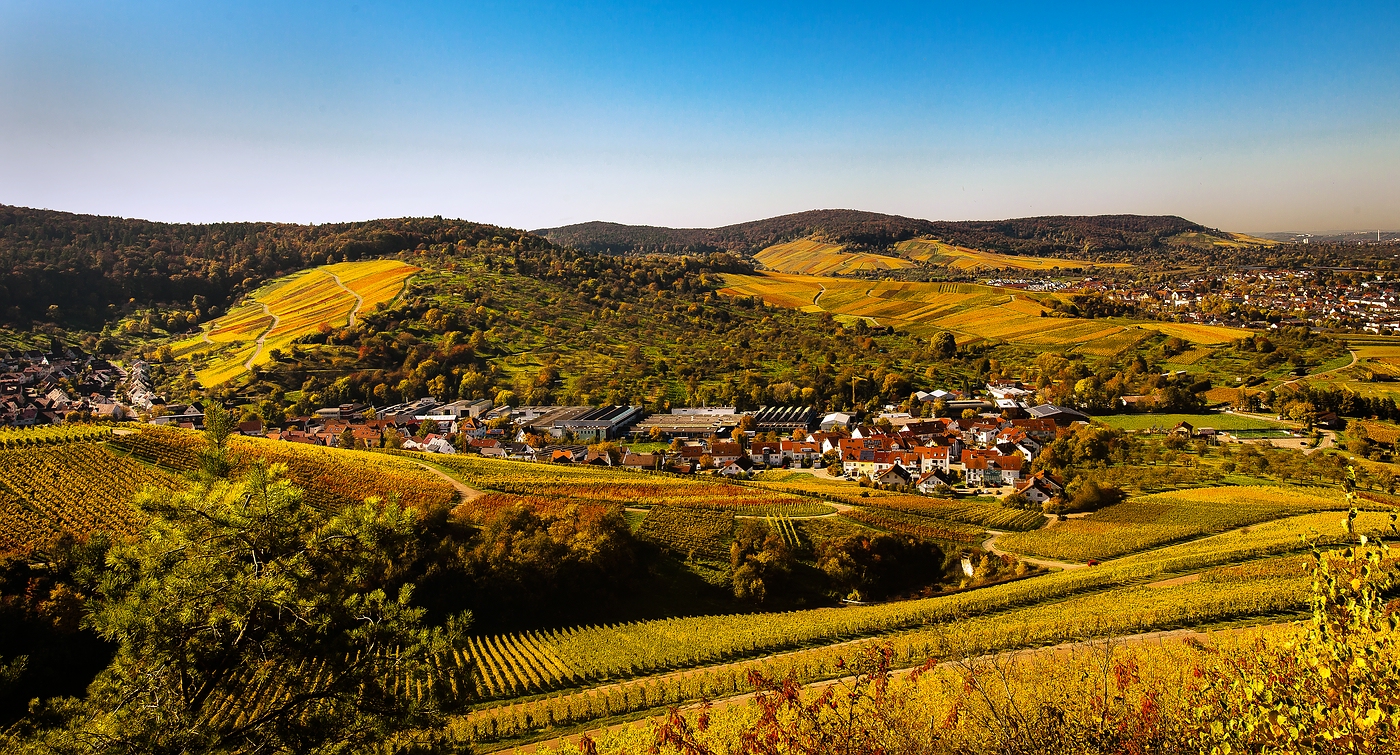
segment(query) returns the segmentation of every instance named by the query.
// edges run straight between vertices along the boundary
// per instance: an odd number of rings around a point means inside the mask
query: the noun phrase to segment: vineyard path
[[[349,288],[343,283],[338,275],[332,273],[328,273],[338,285],[356,299],[356,304],[349,314],[348,324],[354,326],[356,315],[362,307],[364,303],[363,297],[353,290]]]
[[[486,495],[483,491],[470,487],[457,478],[430,464],[418,461],[414,461],[415,464],[435,474],[451,484],[461,495],[463,503],[471,501]]]
[[[1186,638],[1203,639],[1238,634],[1258,627],[1238,627],[1207,632],[1191,629],[1163,630],[1111,638],[1062,643],[1054,646],[1013,650],[956,661],[945,661],[938,664],[938,668],[950,668],[966,663],[975,663],[996,658],[1025,657],[1047,653],[1066,653],[1077,649],[1101,647],[1110,642],[1116,645],[1132,645]],[[640,723],[634,720],[592,729],[560,737],[523,744],[513,748],[502,748],[494,752],[526,753],[541,752],[568,743],[576,745],[583,735],[618,730]],[[712,708],[720,708],[746,702],[756,696],[751,692],[711,702]],[[804,690],[815,690],[838,684],[852,682],[856,677],[845,677],[805,685]],[[893,671],[895,676],[908,675],[917,666]],[[681,710],[697,710],[701,704],[693,703],[681,706]],[[667,715],[656,715],[649,720],[662,721]],[[840,645],[861,641],[855,640]]]
[[[1280,383],[1279,388],[1293,385],[1303,380],[1337,372],[1354,367],[1358,362],[1358,354],[1356,350],[1350,350],[1351,362],[1344,366],[1331,369],[1320,372],[1302,376]]]
[[[256,359],[260,354],[264,346],[267,335],[278,326],[280,322],[280,318],[272,312],[266,303],[261,303],[265,313],[272,318],[271,324],[260,334],[256,340],[256,347],[253,353],[244,364],[245,369],[251,370]]]
[[[1074,563],[1040,559],[999,550],[995,545],[996,538],[1007,533],[1003,531],[988,530],[989,536],[981,545],[983,550],[998,556],[1004,555],[1014,557],[1029,563],[1048,568],[1055,568],[1063,570],[1071,570],[1085,568],[1086,564]]]
[[[831,518],[855,510],[857,506],[828,499],[820,499],[821,503],[836,509],[831,513],[813,516],[791,517],[796,520],[802,520],[820,518]],[[793,473],[805,474],[815,477],[820,477],[817,470],[805,468],[786,470]],[[752,516],[736,515],[736,518],[766,518],[761,516]]]

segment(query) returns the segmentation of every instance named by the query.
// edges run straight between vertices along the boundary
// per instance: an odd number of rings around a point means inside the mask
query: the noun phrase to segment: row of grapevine
[[[674,507],[657,505],[653,506],[636,533],[639,538],[650,541],[662,546],[683,558],[697,557],[712,561],[727,562],[729,557],[729,544],[732,539],[735,521],[732,511]]]
[[[766,517],[766,521],[771,530],[778,533],[789,548],[799,548],[801,544],[801,539],[797,529],[790,517],[780,514],[776,516],[770,515]]]
[[[1178,574],[1270,556],[1296,552],[1304,547],[1298,535],[1313,532],[1332,539],[1344,533],[1340,518],[1332,514],[1311,514],[1133,556],[1088,569],[1061,572],[951,595],[869,606],[778,613],[696,616],[532,633],[533,646],[549,652],[581,682],[615,681],[664,671],[684,669],[799,648],[905,631],[925,626],[946,624],[1126,585],[1135,585]],[[1387,526],[1388,520],[1380,514],[1364,514],[1357,524],[1362,532]]]
[[[27,538],[36,537],[43,539],[60,532],[83,534],[100,531],[116,534],[134,534],[143,524],[131,503],[132,497],[145,486],[172,488],[178,484],[175,479],[135,461],[116,455],[100,444],[71,443],[40,448],[0,450],[0,541],[7,550],[22,550],[41,544]]]
[[[56,444],[94,442],[104,440],[112,436],[112,427],[85,424],[45,425],[28,428],[16,428],[0,429],[0,450],[36,447]]]
[[[842,513],[842,516],[868,525],[902,534],[957,543],[975,544],[981,542],[985,535],[985,531],[979,528],[903,511],[874,509],[854,509]]]
[[[1223,621],[1291,613],[1306,606],[1308,580],[1296,577],[1247,584],[1210,582],[1175,589],[1168,598],[1160,590],[1143,587],[1121,588],[1069,600],[958,622],[954,632],[944,625],[840,647],[822,647],[713,668],[619,683],[592,690],[563,693],[538,700],[480,709],[455,719],[449,729],[457,740],[475,743],[500,742],[557,727],[576,725],[641,711],[752,692],[748,673],[755,671],[770,679],[794,678],[803,684],[850,674],[848,661],[875,646],[889,646],[895,666],[914,666],[927,660],[975,656],[1014,648],[1044,646],[1070,640],[1193,626]]]
[[[580,677],[561,662],[533,632],[514,636],[483,638],[470,638],[466,653],[461,655],[462,664],[470,663],[475,667],[478,693],[484,697],[513,697],[556,689],[581,681]]]
[[[287,465],[289,479],[304,490],[308,503],[323,508],[333,508],[370,497],[385,499],[396,496],[406,504],[422,508],[450,505],[457,501],[457,492],[450,482],[408,459],[373,452],[357,451],[247,437],[233,437],[230,442],[230,451],[243,466],[257,459]],[[113,437],[111,444],[139,458],[171,469],[185,471],[197,468],[196,453],[205,442],[200,434],[174,428],[146,426],[138,433]]]

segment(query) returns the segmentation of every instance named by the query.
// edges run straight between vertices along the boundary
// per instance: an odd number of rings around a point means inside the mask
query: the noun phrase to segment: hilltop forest
[[[550,245],[540,237],[494,226],[439,218],[414,218],[317,225],[262,223],[170,224],[141,220],[85,215],[0,205],[0,320],[17,324],[37,320],[91,329],[138,306],[175,305],[192,309],[200,321],[221,313],[232,300],[266,280],[314,265],[381,256],[438,244],[473,246],[492,243],[510,248],[538,248]]]

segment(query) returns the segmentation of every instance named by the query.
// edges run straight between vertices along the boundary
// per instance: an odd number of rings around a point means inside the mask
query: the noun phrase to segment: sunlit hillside
[[[204,386],[213,386],[238,377],[256,365],[267,364],[272,349],[284,349],[298,338],[315,332],[322,326],[338,327],[352,324],[357,314],[394,299],[418,268],[396,260],[382,259],[357,262],[345,262],[310,269],[272,281],[225,315],[207,324],[201,335],[173,344],[173,357],[192,357],[198,379]]]

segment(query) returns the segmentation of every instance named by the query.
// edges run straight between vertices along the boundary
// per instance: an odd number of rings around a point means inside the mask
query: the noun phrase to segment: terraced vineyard
[[[65,424],[63,425],[43,425],[30,428],[14,428],[0,429],[0,449],[24,448],[66,443],[102,441],[112,436],[112,429],[106,426],[78,424]]]
[[[230,439],[230,450],[245,465],[255,459],[287,464],[289,480],[305,490],[306,500],[314,506],[330,508],[371,497],[381,498],[398,497],[404,504],[424,508],[452,505],[457,499],[457,491],[448,481],[408,459],[379,453],[338,449],[237,436]],[[176,471],[192,471],[198,468],[195,452],[205,443],[202,435],[191,431],[155,426],[143,426],[139,432],[115,437],[112,442],[113,446],[142,460]]]
[[[733,535],[735,520],[732,512],[725,510],[693,509],[658,505],[653,507],[638,529],[637,537],[654,542],[684,559],[697,559],[714,562],[727,563],[729,556],[728,547]]]
[[[258,290],[240,306],[210,323],[201,335],[175,343],[171,349],[178,358],[191,357],[199,381],[208,387],[242,376],[252,366],[268,363],[271,349],[285,349],[296,339],[314,332],[324,324],[333,327],[343,326],[352,322],[357,312],[371,309],[396,297],[406,281],[420,269],[396,260],[380,259],[335,264],[309,269],[275,280]]]
[[[467,484],[474,488],[525,495],[552,496],[583,502],[641,507],[660,505],[730,510],[747,515],[785,514],[791,516],[811,516],[833,513],[831,507],[807,497],[711,480],[631,471],[614,468],[560,465],[448,455],[432,457],[433,463],[451,469]]]
[[[970,503],[957,500],[910,495],[882,494],[863,498],[846,498],[847,502],[872,508],[916,514],[921,516],[1001,530],[1026,531],[1038,528],[1044,524],[1045,518],[1040,512],[1008,508],[993,504]]]
[[[67,443],[36,448],[0,450],[0,552],[24,553],[41,546],[63,532],[85,535],[99,531],[129,536],[138,532],[143,522],[131,503],[133,496],[147,486],[171,489],[179,484],[178,479],[114,454],[98,443]]]
[[[1046,316],[1049,309],[1041,303],[1052,296],[970,284],[960,284],[854,280],[776,273],[753,275],[726,275],[725,294],[758,297],[769,303],[814,312],[829,312],[838,317],[862,318],[927,337],[944,330],[953,332],[960,343],[989,339],[1029,345],[1050,346],[1112,344],[1117,351],[1156,331],[1206,345],[1224,343],[1240,337],[1247,332],[1218,326],[1102,319],[1094,320]]]
[[[1098,267],[1127,268],[1132,266],[1125,263],[1104,263],[1049,257],[1037,257],[1002,254],[953,245],[931,239],[911,239],[897,244],[893,248],[911,259],[942,265],[960,270],[982,269],[1047,270],[1058,268],[1066,270]]]
[[[916,537],[956,543],[972,544],[981,542],[984,536],[984,529],[950,522],[911,512],[889,509],[875,509],[856,509],[842,513],[842,516],[873,527]]]
[[[1040,527],[1046,520],[1039,512],[1011,509],[995,504],[873,490],[855,491],[850,483],[800,473],[769,471],[760,474],[756,482],[763,487],[787,492],[820,496],[827,499],[857,506],[908,512],[946,521],[1002,530],[1025,531]]]
[[[850,673],[837,664],[858,654],[863,646],[891,645],[898,665],[913,666],[928,658],[943,659],[1098,636],[1207,624],[1247,617],[1290,615],[1306,608],[1310,577],[1299,570],[1297,557],[1260,561],[1253,560],[1305,550],[1300,534],[1331,543],[1344,532],[1341,516],[1325,513],[1298,516],[1118,560],[1093,569],[1057,573],[954,595],[868,607],[772,614],[696,617],[498,637],[474,644],[473,661],[480,667],[515,670],[515,690],[562,690],[542,699],[481,708],[458,719],[452,729],[462,741],[493,742],[537,731],[705,698],[712,699],[750,691],[746,681],[750,669],[780,679],[790,673],[806,682]],[[1205,571],[1200,581],[1168,588],[1151,585],[1166,575]],[[1387,528],[1388,516],[1363,513],[1357,523],[1360,532]],[[487,691],[492,682],[477,682],[482,695],[501,695]],[[602,683],[597,689],[573,689]]]
[[[839,274],[860,271],[901,269],[914,267],[915,263],[902,257],[864,252],[843,252],[844,246],[807,239],[802,239],[768,247],[756,253],[755,259],[766,267],[780,272],[819,275]]]
[[[1182,490],[1139,497],[1104,509],[1085,518],[1071,519],[1038,531],[1004,536],[998,545],[1009,551],[1063,560],[1080,561],[1109,558],[1201,535],[1254,524],[1302,512],[1346,509],[1346,502],[1336,491],[1324,489],[1303,490],[1274,487],[1219,487]]]

